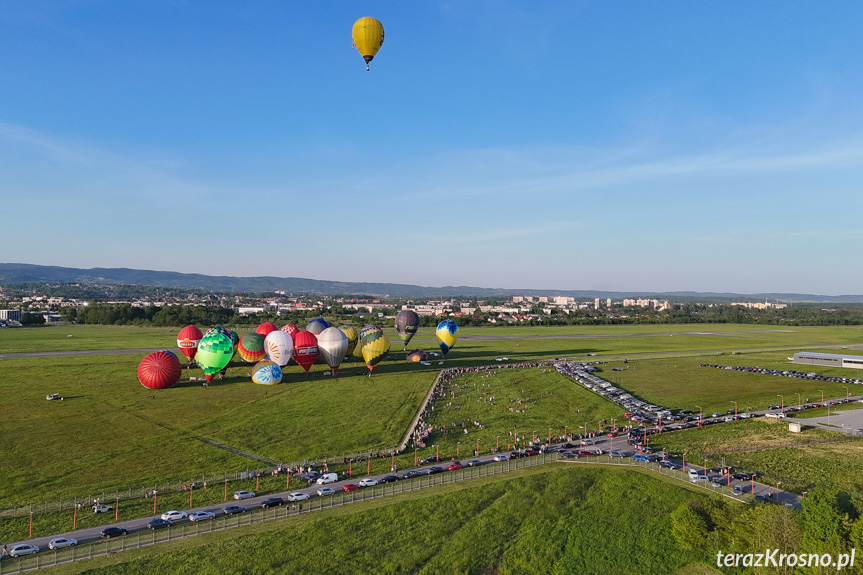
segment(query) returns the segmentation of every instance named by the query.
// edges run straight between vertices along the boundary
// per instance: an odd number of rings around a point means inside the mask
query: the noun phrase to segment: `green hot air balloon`
[[[204,336],[199,344],[196,357],[199,364],[203,370],[208,384],[214,375],[225,369],[233,357],[234,351],[233,341],[230,336],[217,331],[214,331]]]

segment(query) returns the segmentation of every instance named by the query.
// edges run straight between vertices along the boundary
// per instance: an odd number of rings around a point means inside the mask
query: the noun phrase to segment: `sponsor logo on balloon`
[[[318,354],[318,346],[308,346],[306,347],[300,347],[296,349],[296,354],[299,355]]]
[[[180,341],[178,342],[178,346],[182,349],[188,348],[192,348],[197,347],[199,341],[191,340],[187,338]]]

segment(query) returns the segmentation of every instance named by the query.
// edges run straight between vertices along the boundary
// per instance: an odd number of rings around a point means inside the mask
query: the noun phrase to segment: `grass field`
[[[441,367],[492,364],[495,357],[505,356],[514,361],[595,353],[609,357],[602,376],[647,400],[670,407],[726,411],[735,399],[741,408],[778,402],[777,393],[786,394],[786,405],[796,400],[795,391],[815,399],[819,388],[838,398],[846,393],[839,385],[696,367],[699,362],[772,366],[786,365],[791,349],[826,350],[863,340],[863,328],[775,328],[724,326],[616,326],[557,328],[467,328],[443,366],[406,363],[395,340],[392,347],[398,360],[382,362],[370,378],[353,375],[365,371],[361,361],[344,363],[338,378],[322,377],[323,366],[314,366],[308,378],[295,365],[286,371],[285,383],[275,387],[255,386],[246,378],[247,364],[232,366],[229,379],[207,388],[188,381],[188,375],[201,376],[200,370],[184,371],[184,381],[171,389],[153,392],[137,383],[136,370],[141,354],[0,360],[0,451],[0,508],[93,495],[135,493],[159,483],[195,481],[206,475],[264,467],[261,463],[201,442],[206,437],[280,463],[329,458],[332,470],[344,470],[338,455],[390,449],[399,442]],[[479,439],[481,452],[486,453],[500,440],[501,449],[513,441],[510,431],[529,438],[562,434],[566,425],[571,433],[586,422],[591,430],[603,419],[620,418],[621,410],[552,371],[536,368],[497,374],[479,374],[457,379],[456,397],[437,402],[430,422],[440,429],[425,443],[438,445],[441,456],[469,457]],[[70,326],[0,331],[0,353],[54,350],[156,348],[173,346],[175,334],[164,328]],[[409,346],[435,349],[429,333],[421,332]],[[389,470],[388,458],[371,460],[372,473]],[[396,459],[401,470],[413,465],[413,451]],[[20,531],[20,525],[0,523],[0,534]],[[61,402],[47,402],[44,395],[56,392],[68,398]],[[69,518],[45,519],[45,530]],[[125,504],[122,514],[145,513]],[[640,354],[665,353],[668,357],[648,359]],[[364,461],[355,462],[353,470],[365,473]],[[629,364],[617,363],[619,353],[628,356]],[[276,482],[262,491],[282,489]],[[434,453],[430,446],[418,456]],[[822,373],[849,371],[817,369]]]
[[[379,500],[290,519],[196,537],[146,549],[57,567],[51,571],[62,575],[74,573],[221,573],[493,573],[506,574],[537,573],[616,573],[665,574],[706,559],[696,552],[679,549],[670,529],[669,514],[679,505],[705,496],[635,472],[612,470],[545,466],[521,472],[522,476],[470,481],[409,494],[394,502]]]

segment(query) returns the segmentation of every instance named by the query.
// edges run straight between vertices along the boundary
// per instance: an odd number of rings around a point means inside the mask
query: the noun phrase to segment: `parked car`
[[[237,505],[231,505],[224,508],[223,511],[226,515],[230,514],[241,513],[246,511],[245,507]]]
[[[295,502],[305,500],[310,498],[310,495],[308,493],[300,492],[291,492],[287,497],[288,502]]]
[[[664,468],[671,469],[677,469],[681,466],[671,461],[667,460],[664,460],[659,462],[659,466]]]
[[[379,480],[379,483],[388,483],[397,482],[399,479],[397,475],[386,475]]]
[[[317,490],[318,497],[319,496],[324,496],[331,495],[335,494],[335,490],[331,488],[327,487],[322,487]]]
[[[197,511],[189,514],[189,521],[197,521],[213,519],[215,518],[215,514],[213,512],[205,511]]]
[[[168,527],[172,525],[172,523],[159,517],[160,518],[155,518],[149,521],[146,525],[148,529],[153,530]]]
[[[333,483],[338,481],[338,475],[335,473],[326,473],[317,478],[316,483],[319,485],[323,485]]]
[[[188,514],[184,511],[173,510],[165,512],[161,515],[161,519],[172,522],[177,521],[188,518]]]
[[[746,473],[735,473],[731,475],[732,479],[739,480],[747,481],[751,479],[750,475]]]
[[[426,475],[430,475],[440,473],[444,471],[443,467],[439,466],[433,466],[429,468],[428,468],[426,472]]]
[[[447,470],[450,471],[458,470],[463,468],[463,466],[460,462],[456,461],[454,462],[453,462],[447,466]]]
[[[411,478],[420,476],[424,474],[418,470],[407,470],[402,476],[403,480],[407,479],[411,479]]]
[[[496,454],[493,459],[497,462],[504,461],[505,461],[511,458],[506,454]]]
[[[736,496],[740,496],[744,493],[740,486],[734,486],[732,490],[732,495]]]
[[[578,455],[568,450],[563,450],[559,452],[560,457],[563,458],[567,459],[572,458],[578,458]]]
[[[467,465],[471,467],[474,467],[479,466],[484,464],[485,462],[482,461],[477,459],[472,459],[468,461]]]
[[[128,535],[128,531],[124,528],[116,527],[107,527],[100,532],[100,537],[104,539],[109,539],[115,537]]]
[[[581,457],[594,457],[598,455],[596,452],[587,450],[580,450],[578,454]]]
[[[347,492],[359,490],[359,486],[355,484],[351,483],[350,483],[343,485],[343,491]]]
[[[9,551],[10,557],[18,557],[31,554],[38,553],[41,549],[37,546],[26,544],[20,544],[15,546]]]
[[[624,458],[627,456],[621,451],[617,450],[612,450],[608,454],[610,458]]]
[[[633,460],[638,461],[648,462],[652,462],[655,461],[655,457],[651,455],[647,454],[637,454],[633,456]]]
[[[51,540],[48,545],[49,549],[53,550],[68,547],[77,545],[77,541],[76,539],[60,537]]]
[[[378,485],[378,481],[376,479],[370,478],[365,478],[361,480],[360,479],[359,486],[362,487],[369,487]]]
[[[92,506],[92,510],[94,514],[105,513],[113,510],[113,507],[111,506],[99,503],[97,503]]]
[[[233,497],[235,500],[239,500],[251,498],[255,497],[255,493],[248,491],[242,490],[234,493]]]
[[[275,497],[270,497],[261,502],[260,508],[268,508],[282,505],[285,501],[280,497],[273,496]]]

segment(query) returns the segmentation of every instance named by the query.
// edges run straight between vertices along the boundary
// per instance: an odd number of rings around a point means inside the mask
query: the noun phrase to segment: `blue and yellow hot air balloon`
[[[273,361],[264,359],[260,361],[253,367],[252,374],[252,380],[255,384],[262,385],[274,385],[280,383],[283,376],[283,372],[280,366]]]
[[[338,328],[347,336],[348,340],[348,345],[347,349],[345,353],[346,357],[350,357],[353,355],[359,341],[359,334],[357,330],[351,325],[343,325]]]
[[[384,29],[382,23],[373,17],[361,17],[353,24],[352,34],[354,46],[360,53],[367,65],[367,71],[370,70],[369,64],[375,56],[382,45],[384,41]]]
[[[445,319],[438,324],[436,331],[436,335],[439,347],[445,357],[453,346],[457,341],[459,336],[458,332],[459,328],[458,324],[452,319]]]

